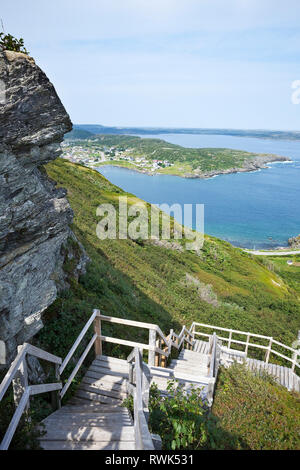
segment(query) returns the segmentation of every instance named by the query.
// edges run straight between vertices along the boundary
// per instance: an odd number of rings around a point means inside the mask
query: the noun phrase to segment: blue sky
[[[74,123],[89,123],[125,126],[210,127],[263,129],[299,129],[300,117],[300,105],[291,104],[292,82],[300,79],[300,2],[296,0],[104,0],[53,0],[49,2],[37,0],[16,0],[0,7],[0,13],[6,32],[23,37],[31,54],[53,82]]]

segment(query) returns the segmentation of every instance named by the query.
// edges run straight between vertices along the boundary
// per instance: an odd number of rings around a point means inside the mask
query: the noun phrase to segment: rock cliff
[[[63,270],[63,264],[66,256],[74,257],[72,251],[68,254],[69,244],[72,249],[76,240],[69,227],[74,215],[66,198],[66,190],[55,188],[55,182],[49,180],[43,168],[44,164],[60,156],[60,144],[64,134],[72,129],[72,124],[53,86],[43,72],[35,63],[33,59],[23,54],[3,50],[0,54],[0,187],[0,339],[5,342],[7,362],[14,356],[17,345],[29,340],[43,326],[42,313],[56,298],[58,289],[66,286],[66,277]],[[74,275],[78,275],[83,272],[87,258],[82,248],[77,253],[78,260]]]
[[[290,247],[294,249],[300,249],[300,235],[298,235],[298,236],[290,238],[288,241]]]

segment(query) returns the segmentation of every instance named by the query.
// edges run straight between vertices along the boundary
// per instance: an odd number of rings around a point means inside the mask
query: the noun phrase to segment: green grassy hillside
[[[261,377],[252,373],[244,367],[239,365],[235,365],[227,370],[222,367],[218,378],[217,387],[212,412],[216,424],[211,429],[215,448],[228,449],[275,450],[300,450],[300,403],[299,394],[289,392],[283,387],[276,384],[267,376]]]
[[[270,335],[287,344],[291,344],[295,339],[299,325],[300,311],[299,293],[296,289],[297,285],[286,281],[260,261],[225,242],[211,237],[206,237],[200,256],[190,251],[180,251],[152,244],[148,241],[118,240],[99,240],[96,235],[96,226],[99,220],[95,209],[103,202],[111,202],[117,207],[118,196],[126,194],[107,180],[96,171],[59,159],[47,165],[47,174],[61,186],[67,188],[69,201],[75,213],[73,230],[86,249],[91,260],[86,273],[78,283],[73,281],[71,287],[49,308],[44,317],[46,326],[39,335],[39,340],[49,350],[63,356],[94,308],[100,308],[103,314],[156,323],[166,332],[173,327],[177,332],[183,323],[189,327],[193,320],[228,327]],[[131,204],[138,200],[135,196],[129,195]],[[65,270],[71,269],[72,260],[66,263]],[[65,341],[58,341],[61,334]],[[126,337],[132,333],[127,330]]]

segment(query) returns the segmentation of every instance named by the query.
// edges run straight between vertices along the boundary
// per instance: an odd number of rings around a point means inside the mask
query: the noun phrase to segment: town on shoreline
[[[186,148],[158,139],[142,139],[138,137],[126,136],[100,136],[84,139],[66,139],[62,144],[63,152],[62,157],[74,163],[78,163],[92,168],[107,165],[118,166],[150,175],[165,174],[190,178],[209,178],[223,174],[257,171],[268,167],[268,163],[292,161],[287,157],[271,154],[258,154],[238,150],[214,148],[210,149],[202,148]]]

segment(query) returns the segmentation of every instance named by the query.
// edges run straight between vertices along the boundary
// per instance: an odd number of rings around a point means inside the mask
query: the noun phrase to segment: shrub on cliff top
[[[8,50],[16,52],[20,52],[25,54],[27,55],[29,54],[25,47],[24,46],[24,42],[23,38],[18,39],[14,37],[10,34],[4,34],[2,31],[0,34],[0,48],[5,49],[3,50]]]

